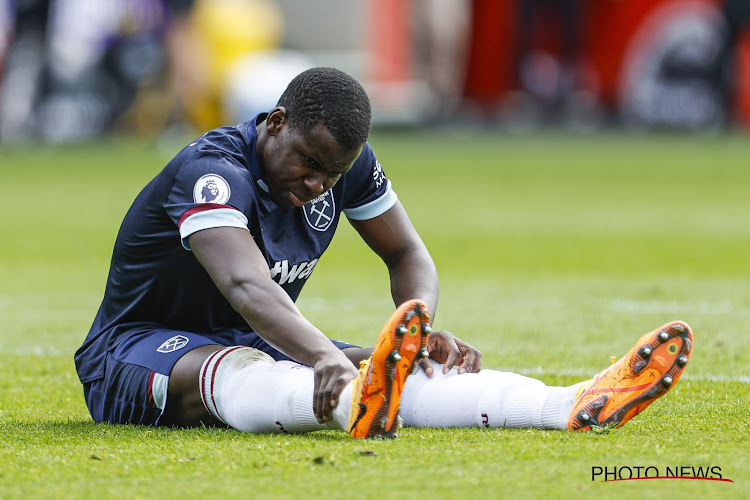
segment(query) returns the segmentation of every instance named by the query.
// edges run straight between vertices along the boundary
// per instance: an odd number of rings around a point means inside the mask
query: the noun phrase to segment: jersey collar
[[[258,155],[257,146],[257,137],[256,126],[261,122],[265,120],[269,113],[259,113],[249,124],[249,132],[254,138],[252,151],[254,152],[250,156],[250,163],[249,165],[251,174],[256,183],[264,192],[269,193],[269,189],[266,183],[262,179],[262,171],[259,164],[257,156]]]

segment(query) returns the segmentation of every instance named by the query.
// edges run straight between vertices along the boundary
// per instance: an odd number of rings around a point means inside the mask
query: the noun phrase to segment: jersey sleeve
[[[183,247],[190,250],[187,237],[200,230],[218,227],[235,227],[248,229],[247,209],[252,200],[248,197],[249,172],[244,168],[220,153],[200,153],[185,160],[177,172],[165,206],[166,212],[178,228]]]
[[[365,220],[375,218],[390,209],[396,202],[398,198],[391,184],[370,146],[367,142],[363,151],[347,175],[346,197],[342,212],[349,218],[355,220]]]

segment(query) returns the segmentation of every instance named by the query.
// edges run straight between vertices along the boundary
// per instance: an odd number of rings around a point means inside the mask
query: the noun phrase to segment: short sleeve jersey
[[[105,354],[117,345],[121,336],[131,327],[148,325],[209,335],[228,328],[252,330],[222,295],[189,249],[188,237],[197,231],[215,227],[239,227],[249,230],[269,266],[271,276],[294,301],[333,237],[341,212],[355,220],[372,219],[390,209],[398,199],[368,143],[350,170],[343,174],[334,187],[304,206],[288,209],[277,206],[269,196],[256,153],[256,124],[266,117],[262,113],[253,120],[234,127],[222,127],[209,132],[187,146],[140,192],[124,218],[115,242],[104,298],[88,335],[74,358],[81,382],[85,382],[102,377]]]

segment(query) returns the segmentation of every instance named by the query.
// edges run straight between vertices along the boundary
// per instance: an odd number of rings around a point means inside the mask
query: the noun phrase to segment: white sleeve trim
[[[390,180],[387,180],[387,187],[385,193],[380,197],[359,207],[354,208],[344,209],[343,211],[348,218],[355,220],[369,220],[381,215],[390,209],[398,201],[398,196],[392,188]]]
[[[236,209],[228,208],[216,208],[195,213],[183,221],[179,229],[183,247],[188,250],[191,250],[188,241],[188,237],[192,234],[200,230],[218,227],[236,227],[248,230],[247,225],[248,221],[245,215]]]

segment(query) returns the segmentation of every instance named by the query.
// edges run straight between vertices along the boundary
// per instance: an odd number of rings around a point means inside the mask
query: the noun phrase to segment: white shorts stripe
[[[168,384],[170,378],[166,375],[154,373],[152,385],[152,394],[155,405],[163,411],[166,405]]]

